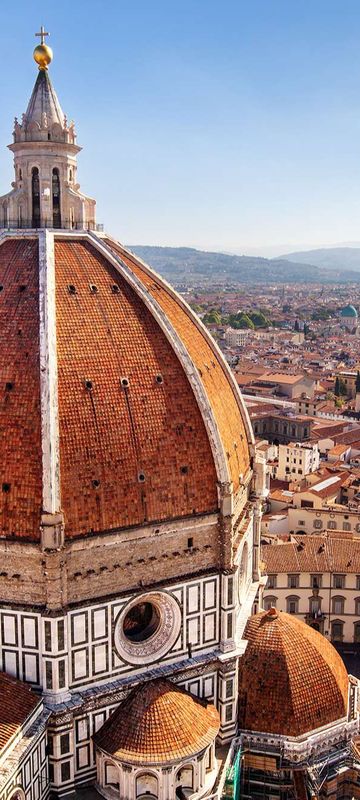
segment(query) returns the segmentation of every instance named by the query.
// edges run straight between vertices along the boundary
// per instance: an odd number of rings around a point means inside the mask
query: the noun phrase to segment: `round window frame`
[[[126,663],[136,666],[154,663],[162,658],[172,649],[180,634],[182,618],[179,603],[173,596],[166,592],[157,592],[153,591],[136,596],[125,605],[116,618],[114,630],[114,645],[119,658]],[[138,642],[134,642],[127,638],[123,628],[125,618],[131,609],[140,603],[151,603],[156,609],[160,618],[160,623],[154,633],[148,638]]]

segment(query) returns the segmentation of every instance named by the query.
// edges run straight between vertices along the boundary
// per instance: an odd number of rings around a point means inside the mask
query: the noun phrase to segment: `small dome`
[[[357,318],[358,314],[354,306],[350,304],[349,304],[341,310],[340,314],[342,317],[353,318]]]
[[[156,763],[168,763],[194,755],[210,745],[217,735],[220,725],[219,713],[213,705],[201,700],[169,681],[162,679],[148,682],[135,689],[119,706],[94,737],[95,743],[104,751],[122,761],[135,764]]]
[[[243,637],[248,640],[248,645],[240,664],[239,686],[240,698],[239,724],[241,729],[288,736],[299,736],[342,718],[347,715],[348,676],[343,661],[331,643],[311,627],[289,614],[271,609],[267,612],[261,612],[249,618]]]

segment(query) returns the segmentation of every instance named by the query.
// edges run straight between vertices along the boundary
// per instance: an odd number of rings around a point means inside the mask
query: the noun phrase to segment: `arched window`
[[[299,598],[298,596],[288,596],[286,599],[287,609],[287,613],[292,614],[298,614]]]
[[[73,180],[73,173],[71,167],[69,170],[69,182],[72,182]]]
[[[264,600],[264,608],[267,612],[271,607],[276,608],[277,604],[278,598],[274,596],[267,596]]]
[[[20,786],[16,786],[13,790],[13,792],[8,795],[9,799],[10,800],[25,800],[25,791]]]
[[[358,598],[355,598],[355,614],[360,617],[360,597],[356,597]]]
[[[41,220],[40,213],[40,190],[39,171],[37,167],[32,168],[32,228],[39,228]]]
[[[21,228],[23,227],[23,216],[22,207],[23,206],[19,205],[18,210],[18,227]]]
[[[61,220],[60,197],[60,183],[59,170],[56,168],[54,168],[52,174],[52,193],[53,215],[53,228],[61,228]]]
[[[176,776],[176,785],[177,787],[176,792],[176,796],[181,798],[188,795],[181,792],[185,790],[194,789],[193,784],[194,778],[193,767],[190,765],[185,765],[179,769]]]
[[[315,616],[321,612],[321,598],[319,597],[312,597],[311,596],[309,605],[310,607],[310,613],[314,615]]]
[[[105,785],[110,786],[119,787],[119,769],[114,764],[110,762],[105,762]]]
[[[343,641],[343,631],[344,623],[340,620],[334,620],[331,624],[331,640],[334,642],[339,642]]]
[[[136,781],[136,798],[139,800],[143,800],[153,798],[158,798],[158,781],[156,776],[149,773],[145,773],[137,776]]]
[[[344,610],[345,598],[341,596],[334,596],[332,599],[332,613],[337,614],[335,615],[340,615],[344,614]]]

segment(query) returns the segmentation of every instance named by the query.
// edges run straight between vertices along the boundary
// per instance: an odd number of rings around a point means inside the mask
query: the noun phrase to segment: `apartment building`
[[[317,443],[298,443],[280,444],[278,451],[278,463],[277,478],[281,480],[292,481],[301,480],[304,476],[317,471],[320,465],[320,453]]]
[[[281,611],[296,615],[334,642],[354,642],[360,645],[360,538],[336,532],[328,532],[324,534],[304,537],[294,536],[290,542],[263,546],[261,552],[262,570],[268,577],[263,597],[264,609],[274,607]]]

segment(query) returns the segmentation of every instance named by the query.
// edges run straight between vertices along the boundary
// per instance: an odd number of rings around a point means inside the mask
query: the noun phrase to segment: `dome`
[[[351,318],[357,318],[358,314],[354,306],[350,304],[349,304],[341,310],[340,314],[342,317]]]
[[[83,231],[15,233],[5,231],[0,241],[1,373],[3,377],[3,399],[0,409],[2,436],[1,463],[0,522],[1,534],[39,542],[42,511],[51,511],[51,505],[63,512],[66,538],[122,529],[143,524],[218,512],[220,487],[233,487],[235,492],[247,479],[250,469],[249,443],[252,436],[247,413],[229,368],[213,340],[194,313],[167,283],[123,246],[108,237]],[[48,296],[43,287],[48,279]]]
[[[186,691],[167,680],[159,679],[144,684],[137,688],[123,701],[93,738],[97,746],[108,754],[128,763],[152,764],[167,763],[195,755],[213,743],[218,733],[220,725],[219,713],[213,705],[190,694]]]
[[[343,661],[331,643],[318,632],[293,616],[271,609],[267,612],[261,612],[249,618],[243,637],[248,640],[247,650],[240,662],[239,688],[240,696],[239,724],[241,729],[294,737],[303,735],[313,730],[342,718],[347,715],[348,677]]]

